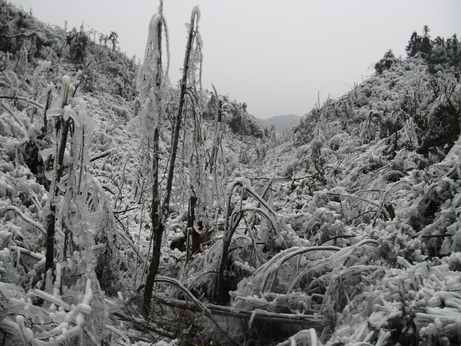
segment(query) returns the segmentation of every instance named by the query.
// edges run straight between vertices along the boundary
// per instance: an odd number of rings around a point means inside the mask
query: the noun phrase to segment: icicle
[[[197,28],[198,30],[198,25],[200,18],[201,14],[200,10],[198,6],[195,6],[192,11],[191,18],[192,19],[191,21],[192,23],[195,16],[196,29]]]
[[[163,76],[164,76],[163,83],[161,84],[165,85],[168,81],[169,70],[170,64],[170,56],[169,37],[169,33],[167,23],[165,17],[164,18],[162,14],[162,23],[165,35],[166,58],[166,65],[165,70]]]
[[[155,82],[156,67],[155,60],[156,56],[160,53],[158,50],[158,31],[159,25],[161,18],[158,14],[154,14],[151,19],[149,24],[148,31],[148,36],[145,49],[144,61],[138,73],[136,84],[137,84],[137,88],[140,94],[142,104],[147,98],[148,98],[153,87]]]

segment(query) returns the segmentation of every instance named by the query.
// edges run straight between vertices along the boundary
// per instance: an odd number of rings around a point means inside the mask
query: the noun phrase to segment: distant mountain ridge
[[[291,114],[288,114],[284,115],[276,115],[266,119],[260,119],[262,124],[265,126],[269,127],[274,126],[277,131],[281,131],[293,128],[299,125],[301,118],[302,117],[297,115]]]

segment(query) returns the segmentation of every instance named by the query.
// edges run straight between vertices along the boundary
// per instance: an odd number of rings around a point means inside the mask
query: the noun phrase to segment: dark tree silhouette
[[[119,43],[119,38],[118,34],[114,31],[110,32],[108,39],[111,43],[112,45],[112,50],[115,51],[117,47],[118,41]]]

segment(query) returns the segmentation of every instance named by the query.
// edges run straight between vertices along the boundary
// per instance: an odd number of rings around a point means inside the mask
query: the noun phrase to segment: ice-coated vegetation
[[[456,37],[431,39],[429,28],[410,36],[406,58],[398,58],[389,50],[375,66],[375,74],[341,97],[331,99],[309,111],[295,128],[278,135],[273,129],[259,126],[243,104],[202,86],[203,47],[199,8],[193,8],[187,30],[181,81],[169,81],[169,32],[161,1],[148,26],[144,60],[138,65],[118,50],[118,35],[114,32],[98,37],[85,27],[69,30],[49,26],[5,2],[0,2],[0,339],[3,345],[311,345],[436,346],[461,344],[461,45]]]

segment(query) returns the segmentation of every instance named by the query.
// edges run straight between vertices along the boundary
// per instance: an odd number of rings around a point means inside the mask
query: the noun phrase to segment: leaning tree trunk
[[[169,205],[173,181],[174,170],[180,131],[181,124],[186,92],[187,92],[187,80],[190,62],[190,58],[194,36],[195,36],[196,18],[196,13],[194,10],[192,13],[185,56],[184,60],[183,73],[181,82],[179,104],[172,137],[172,148],[168,171],[166,186],[166,191],[162,209],[163,214],[167,215],[169,211]]]

